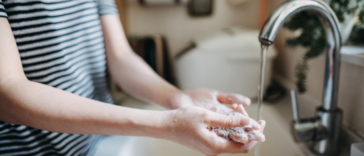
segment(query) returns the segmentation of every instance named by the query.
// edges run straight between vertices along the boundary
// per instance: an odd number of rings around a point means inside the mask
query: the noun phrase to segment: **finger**
[[[248,98],[242,95],[238,94],[230,94],[219,92],[218,96],[217,98],[220,103],[227,104],[232,104],[236,103],[237,104],[241,104],[245,107],[249,106],[251,104],[251,100]]]
[[[224,138],[228,138],[229,132],[226,128],[222,128],[216,127],[212,129],[214,130],[214,132],[219,136]]]
[[[218,108],[216,107],[211,107],[210,110],[214,112],[217,112],[218,110]]]
[[[251,123],[251,119],[245,116],[231,116],[219,114],[212,112],[211,113],[211,114],[207,116],[204,120],[210,127],[220,127],[224,128],[237,127],[242,127],[246,125],[250,125]],[[259,127],[261,126],[257,123],[259,126]]]
[[[264,129],[266,125],[266,121],[265,120],[261,120],[257,122],[259,123],[258,124],[261,126],[262,130],[261,132],[263,132]]]
[[[260,131],[257,130],[253,131],[252,131],[244,133],[230,133],[229,138],[231,138],[233,141],[245,144],[247,144],[252,140],[259,141],[263,141],[264,143],[265,139],[265,135]]]
[[[257,141],[251,141],[244,147],[243,147],[245,151],[249,152],[250,150],[254,148],[254,146],[259,142]]]
[[[215,149],[219,151],[219,153],[248,153],[257,143],[257,141],[250,141],[246,144],[244,144],[236,142],[229,140],[223,139],[225,138],[215,137],[216,140],[213,142],[216,142],[214,150]]]
[[[250,118],[251,121],[249,125],[245,125],[244,128],[245,131],[249,131],[256,130],[262,131],[262,128],[260,124],[254,120]]]
[[[231,109],[230,109],[224,105],[219,104],[214,106],[213,106],[210,108],[208,109],[216,113],[223,114],[227,114],[225,113],[231,112]]]
[[[239,104],[241,105],[238,105],[236,110],[242,114],[248,117],[249,117],[249,116],[244,107],[242,106],[244,105]]]
[[[248,134],[246,133],[242,133],[244,134],[230,134],[229,138],[234,141],[237,142],[245,144],[248,144],[250,140]]]
[[[229,141],[222,145],[220,152],[221,150],[221,153],[248,153],[257,143],[257,141],[251,141],[247,144],[238,143],[233,141]]]
[[[212,112],[203,120],[206,121],[209,125],[211,127],[220,127],[224,128],[239,127],[243,127],[252,128],[257,130],[261,130],[261,126],[254,120],[249,118],[250,117],[242,116],[230,116],[219,114]]]
[[[232,104],[231,107],[233,110],[237,110],[238,104]]]
[[[265,135],[260,131],[253,131],[247,136],[249,136],[249,140],[261,141],[264,142],[265,140]]]
[[[232,104],[231,107],[232,109],[239,112],[243,115],[249,117],[249,116],[244,107],[242,106],[244,105],[238,104],[240,105],[236,104]]]

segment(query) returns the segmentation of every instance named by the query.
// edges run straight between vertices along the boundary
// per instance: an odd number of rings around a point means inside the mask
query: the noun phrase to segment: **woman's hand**
[[[171,95],[169,100],[171,104],[175,109],[188,106],[197,106],[202,107],[206,109],[215,111],[219,109],[224,109],[223,103],[224,104],[231,105],[231,108],[238,111],[243,114],[243,115],[248,116],[248,115],[245,111],[244,107],[248,107],[251,103],[250,99],[242,95],[238,94],[232,94],[224,93],[219,91],[208,89],[191,89],[193,90],[189,90],[175,93]]]
[[[250,124],[254,129],[259,130],[259,134],[258,141],[263,141],[265,138],[263,134],[264,124],[263,122],[258,123],[248,117],[244,116],[229,116],[216,113],[199,107],[193,106],[187,106],[179,109],[168,112],[166,117],[162,119],[163,124],[162,129],[162,138],[173,141],[186,146],[197,151],[201,152],[206,155],[210,156],[217,155],[223,153],[247,153],[253,148],[257,141],[252,141],[245,145],[228,140],[217,135],[210,127],[222,127],[226,128],[237,127],[242,127]]]

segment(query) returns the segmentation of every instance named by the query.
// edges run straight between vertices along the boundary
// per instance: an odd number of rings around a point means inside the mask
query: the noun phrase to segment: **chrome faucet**
[[[317,108],[315,117],[307,119],[299,119],[296,95],[294,90],[291,91],[292,102],[294,115],[294,119],[292,125],[292,134],[296,141],[301,142],[307,142],[312,152],[321,155],[339,155],[339,142],[342,117],[342,111],[337,108],[338,88],[339,76],[341,39],[339,25],[337,18],[334,13],[327,4],[320,0],[291,0],[285,2],[277,9],[275,11],[265,23],[260,33],[259,38],[262,45],[268,46],[273,44],[279,30],[286,20],[297,13],[304,11],[310,12],[316,14],[319,18],[325,30],[327,40],[324,85],[323,102],[322,106]]]

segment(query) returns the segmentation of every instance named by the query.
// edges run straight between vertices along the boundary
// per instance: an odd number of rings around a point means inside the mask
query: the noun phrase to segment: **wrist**
[[[183,107],[188,106],[192,104],[192,102],[191,98],[182,91],[177,91],[179,92],[175,92],[171,94],[170,94],[168,102],[169,103],[170,109],[177,109]]]
[[[124,125],[127,127],[121,127],[125,130],[123,132],[127,134],[120,134],[123,135],[128,135],[141,136],[157,138],[162,138],[164,134],[168,129],[166,126],[168,125],[168,119],[170,115],[170,111],[156,111],[142,110],[138,110],[137,109],[138,113],[134,113],[130,120],[129,125]]]
[[[146,130],[150,131],[152,136],[151,137],[162,139],[170,140],[170,136],[172,135],[174,127],[173,128],[174,124],[175,110],[171,110],[169,111],[165,111],[159,112],[159,115],[157,119],[153,120],[154,121],[152,125],[153,125],[153,129],[148,129]]]

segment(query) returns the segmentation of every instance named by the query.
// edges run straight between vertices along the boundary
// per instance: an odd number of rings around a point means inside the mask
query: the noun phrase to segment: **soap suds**
[[[177,94],[179,97],[179,102],[193,104],[193,105],[202,107],[220,114],[231,116],[236,116],[249,117],[247,112],[242,108],[235,111],[221,104],[218,99],[219,92],[205,89],[205,91],[193,90],[183,94]],[[243,127],[228,128],[214,127],[208,127],[209,130],[214,131],[218,135],[229,140],[244,144],[248,144],[252,140],[260,141],[264,141],[264,135],[260,131],[253,128],[253,124],[256,123],[252,118],[250,124]],[[236,95],[234,98],[230,97],[226,98],[230,101],[244,102],[244,103],[248,104],[252,101],[248,98]],[[236,104],[231,106],[235,109],[239,106]],[[200,122],[204,122],[203,118]]]
[[[251,140],[261,141],[259,140],[261,133],[260,134],[259,130],[255,130],[252,125],[253,122],[250,122],[250,124],[243,127],[225,128],[218,127],[214,127],[212,128],[216,134],[224,138],[229,139],[236,142],[244,144],[248,144]],[[217,109],[217,113],[226,115],[231,116],[243,116],[242,114],[231,109],[227,108],[225,109]]]

